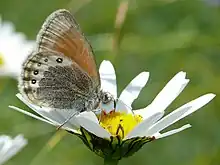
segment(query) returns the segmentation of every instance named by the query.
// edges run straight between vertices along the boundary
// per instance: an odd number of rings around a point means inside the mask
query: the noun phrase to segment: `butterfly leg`
[[[56,130],[58,130],[62,127],[71,119],[76,115],[77,115],[81,112],[75,111],[77,112],[72,113],[71,116],[68,117],[61,125],[56,128]]]

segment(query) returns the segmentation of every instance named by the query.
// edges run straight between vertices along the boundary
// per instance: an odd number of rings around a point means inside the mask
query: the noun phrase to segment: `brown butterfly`
[[[115,99],[107,92],[103,92],[100,88],[100,77],[97,68],[92,48],[88,41],[81,31],[79,26],[69,11],[61,9],[54,12],[47,18],[38,34],[36,44],[37,42],[36,48],[27,59],[24,64],[20,80],[19,81],[19,87],[21,94],[33,104],[53,110],[69,110],[71,113],[70,117],[66,122],[75,115],[81,112],[88,111],[92,111],[98,108],[101,103],[107,104]]]

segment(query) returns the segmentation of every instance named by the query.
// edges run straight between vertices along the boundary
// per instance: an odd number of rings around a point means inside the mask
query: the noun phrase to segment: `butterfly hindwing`
[[[39,106],[62,109],[77,109],[81,110],[81,109],[86,106],[82,104],[91,97],[90,94],[94,92],[94,83],[89,75],[85,72],[75,63],[65,56],[60,53],[50,52],[49,51],[45,52],[33,53],[27,60],[24,65],[23,73],[19,82],[20,91],[29,100],[33,103]]]

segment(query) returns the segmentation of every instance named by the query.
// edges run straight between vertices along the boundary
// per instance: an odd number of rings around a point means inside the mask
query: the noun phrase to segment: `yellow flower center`
[[[113,135],[111,136],[118,136],[123,139],[136,125],[142,121],[142,117],[139,115],[129,114],[118,112],[113,111],[107,114],[103,113],[102,113],[99,118],[100,118],[100,125],[110,133]]]
[[[0,67],[3,66],[4,62],[3,57],[3,55],[0,51]]]

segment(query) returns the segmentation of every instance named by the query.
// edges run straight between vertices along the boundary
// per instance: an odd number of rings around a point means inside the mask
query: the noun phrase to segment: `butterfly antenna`
[[[74,116],[79,114],[79,112],[77,111],[73,113],[72,112],[71,116],[69,116],[58,128],[57,126],[57,130],[58,130],[64,126],[68,121],[69,123],[69,119],[70,121]]]

